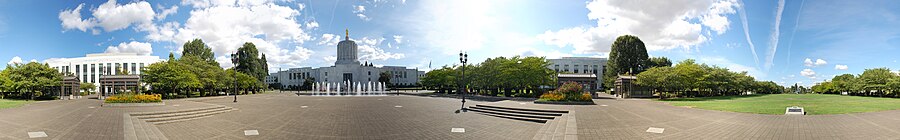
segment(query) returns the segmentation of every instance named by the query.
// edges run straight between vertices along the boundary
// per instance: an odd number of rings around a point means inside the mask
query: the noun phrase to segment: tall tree
[[[617,76],[621,74],[630,73],[631,75],[635,75],[645,70],[649,66],[647,65],[648,59],[648,55],[644,44],[638,37],[630,35],[624,35],[618,37],[611,46],[611,49],[604,73],[603,82],[606,87],[613,87],[614,81]]]
[[[268,66],[266,56],[263,52],[263,54],[261,54],[261,58],[260,61],[261,67],[259,67],[259,71],[261,74],[261,76],[264,80],[264,77],[268,76]]]
[[[183,48],[182,57],[189,56],[197,57],[199,59],[215,66],[219,66],[218,62],[215,61],[215,55],[212,51],[211,48],[206,45],[201,39],[198,38],[191,41],[186,42],[183,44]]]
[[[263,81],[268,72],[263,71],[263,67],[261,59],[257,56],[260,56],[258,51],[255,45],[250,42],[246,42],[243,46],[238,49],[237,53],[238,61],[238,65],[235,67],[237,71],[244,73],[253,77],[259,80],[259,81]]]
[[[172,62],[170,61],[175,61],[175,58],[173,53],[171,51],[168,56],[168,61],[169,61]]]

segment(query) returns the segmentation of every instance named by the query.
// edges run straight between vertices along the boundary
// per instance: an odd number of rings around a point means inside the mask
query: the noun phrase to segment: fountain
[[[385,95],[386,91],[386,82],[376,82],[372,81],[362,82],[356,82],[348,80],[347,81],[335,82],[316,82],[312,83],[311,88],[311,96],[381,96]]]

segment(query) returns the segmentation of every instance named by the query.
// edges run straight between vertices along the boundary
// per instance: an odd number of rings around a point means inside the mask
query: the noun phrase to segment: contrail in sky
[[[755,47],[750,37],[748,23],[745,9],[746,7],[746,5],[742,2],[744,1],[740,1],[741,8],[740,9],[740,18],[741,18],[745,36],[748,43],[750,47],[750,49],[756,63],[756,66],[759,66],[759,59],[755,49]]]
[[[786,65],[789,66],[791,61],[790,60],[791,56],[791,52],[795,34],[797,30],[799,27],[800,14],[801,14],[805,1],[800,0],[802,1],[801,2],[800,7],[798,11],[798,15],[796,19],[795,25],[792,30],[790,39],[788,44],[787,44],[789,48],[788,49],[788,56],[787,58],[788,60]],[[782,71],[787,68],[786,66]]]
[[[769,49],[767,53],[765,65],[763,66],[765,70],[766,70],[770,69],[773,64],[774,58],[777,51],[778,44],[780,33],[780,26],[781,20],[783,13],[785,2],[784,0],[779,0],[773,29],[770,36],[770,44]]]

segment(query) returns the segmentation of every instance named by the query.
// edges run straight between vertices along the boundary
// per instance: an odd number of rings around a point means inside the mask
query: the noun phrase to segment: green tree
[[[243,46],[239,48],[237,52],[237,56],[239,59],[236,68],[237,71],[244,73],[258,79],[258,81],[262,82],[268,73],[263,60],[259,58],[260,55],[255,45],[250,42],[246,42]]]
[[[141,75],[142,79],[141,78],[142,82],[147,83],[152,87],[154,91],[164,93],[167,91],[172,91],[164,95],[168,95],[165,97],[171,98],[175,94],[179,94],[179,89],[192,89],[201,87],[200,82],[196,75],[192,73],[186,68],[180,64],[176,61],[168,61],[166,62],[159,62],[151,64],[145,68]]]
[[[94,92],[94,90],[96,87],[97,86],[91,83],[80,83],[79,88],[79,89],[84,91],[88,94],[93,94]]]
[[[386,72],[383,72],[379,74],[378,82],[382,82],[388,85],[391,85],[391,82],[390,82],[392,78],[392,75],[390,73]]]
[[[457,82],[456,78],[457,74],[453,68],[446,66],[442,66],[444,67],[438,69],[432,70],[426,73],[425,77],[422,78],[422,82],[425,87],[438,90],[439,93],[447,93],[447,91],[455,87]]]
[[[221,86],[218,80],[222,80],[218,77],[224,77],[225,75],[224,70],[220,67],[197,57],[192,55],[185,55],[176,61],[179,66],[185,69],[194,75],[196,75],[202,87],[200,90],[199,88],[200,96],[204,96],[211,95],[215,92],[216,88]]]
[[[618,37],[611,46],[611,49],[604,74],[603,80],[605,87],[614,87],[614,81],[618,75],[628,73],[635,75],[645,70],[648,66],[648,55],[644,44],[638,37],[630,35],[624,35]]]
[[[201,39],[198,38],[191,41],[185,42],[183,46],[182,58],[189,56],[195,57],[200,60],[210,64],[211,65],[215,66],[219,66],[218,62],[215,61],[215,55],[212,51],[211,48],[206,45]]]
[[[668,58],[664,57],[651,57],[653,58],[649,58],[648,65],[650,67],[671,67],[672,65],[672,63]]]
[[[865,95],[870,96],[883,96],[885,93],[885,89],[887,89],[887,84],[895,75],[889,71],[891,70],[887,68],[876,68],[874,69],[866,69],[859,77],[859,84],[863,84],[863,88]],[[875,93],[871,93],[871,91],[876,91]]]
[[[28,99],[33,99],[36,97],[46,97],[51,95],[45,93],[51,92],[48,87],[61,86],[62,74],[45,64],[41,64],[36,62],[31,62],[26,64],[15,64],[9,65],[1,72],[0,76],[6,77],[2,81],[6,90],[16,92],[18,93],[18,97],[24,97],[23,94],[27,94]]]
[[[844,93],[842,92],[852,92],[851,85],[856,79],[856,78],[854,75],[850,74],[841,74],[843,75],[836,76],[831,80],[834,86],[834,89],[842,94]]]

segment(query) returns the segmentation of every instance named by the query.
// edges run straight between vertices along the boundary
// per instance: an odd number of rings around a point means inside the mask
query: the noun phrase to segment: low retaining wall
[[[592,101],[537,101],[537,100],[533,102],[536,104],[550,104],[567,105],[594,105],[596,104]]]
[[[157,103],[105,103],[101,104],[102,108],[103,106],[108,107],[127,107],[144,106],[163,106],[166,104],[163,102],[159,102]]]

